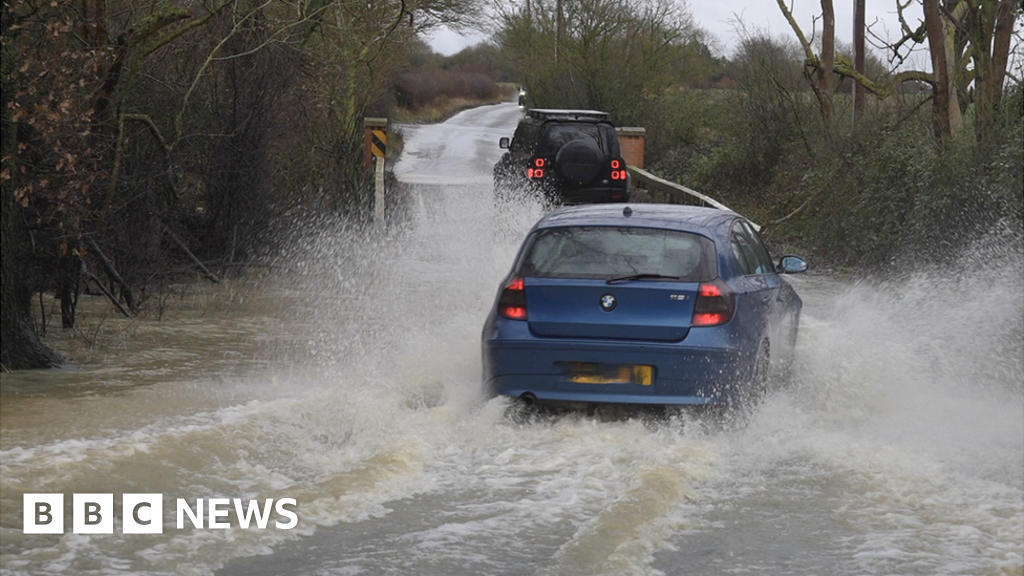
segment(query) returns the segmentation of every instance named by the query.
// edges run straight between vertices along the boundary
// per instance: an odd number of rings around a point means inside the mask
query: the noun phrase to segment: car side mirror
[[[507,137],[502,137],[499,141],[499,147],[502,149],[508,149],[510,146],[510,139]]]
[[[788,274],[792,274],[805,272],[808,268],[807,262],[801,257],[793,255],[785,255],[780,260],[776,270],[779,273]]]

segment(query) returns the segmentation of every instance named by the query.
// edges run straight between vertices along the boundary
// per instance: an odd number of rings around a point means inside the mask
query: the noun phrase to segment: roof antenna
[[[627,217],[631,216],[633,212],[631,208],[627,205],[623,210],[623,216]]]

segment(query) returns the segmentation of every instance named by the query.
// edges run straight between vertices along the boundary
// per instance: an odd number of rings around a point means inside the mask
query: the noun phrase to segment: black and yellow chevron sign
[[[387,136],[385,130],[376,128],[371,130],[371,152],[373,156],[383,158],[385,155],[387,140]]]

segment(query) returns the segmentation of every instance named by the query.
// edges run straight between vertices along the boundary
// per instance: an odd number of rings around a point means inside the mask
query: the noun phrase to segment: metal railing
[[[702,206],[710,206],[718,209],[734,211],[724,204],[704,194],[679,184],[671,182],[635,166],[627,166],[627,170],[631,174],[634,186],[641,185],[650,190],[666,194],[675,201],[679,203]],[[752,222],[756,230],[760,231],[761,226]]]

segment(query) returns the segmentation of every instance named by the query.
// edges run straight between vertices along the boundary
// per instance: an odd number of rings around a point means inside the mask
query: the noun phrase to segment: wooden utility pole
[[[865,74],[865,0],[854,0],[854,28],[853,32],[854,42],[854,69],[861,74]],[[865,87],[856,80],[853,84],[853,124],[857,124],[862,116],[866,97]]]
[[[564,27],[563,17],[562,0],[557,0],[556,5],[556,25],[555,48],[555,63],[557,64],[560,60],[560,45],[563,32],[563,25]]]

